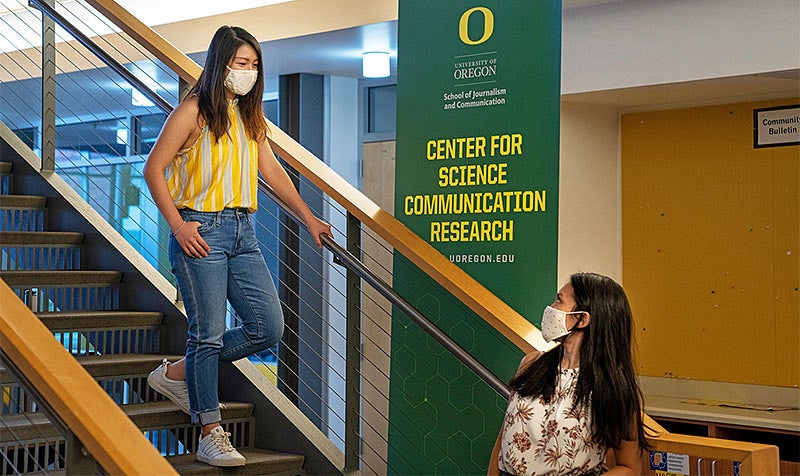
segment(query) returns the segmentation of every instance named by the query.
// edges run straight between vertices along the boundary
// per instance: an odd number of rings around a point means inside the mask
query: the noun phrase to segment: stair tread
[[[5,245],[15,244],[16,245],[40,245],[47,244],[70,245],[78,245],[82,243],[84,237],[83,233],[73,232],[56,232],[34,231],[0,231],[0,244]]]
[[[158,312],[134,311],[71,311],[67,312],[38,312],[37,316],[50,330],[67,330],[71,329],[106,328],[139,327],[153,327],[161,325],[163,318],[163,314]]]
[[[47,198],[48,197],[27,195],[0,195],[0,208],[44,208],[46,204]]]
[[[178,360],[183,356],[160,354],[110,354],[104,355],[75,356],[76,360],[95,378],[118,376],[125,376],[146,375],[157,367],[164,358],[172,362]],[[8,384],[16,381],[13,376],[0,364],[0,384]]]
[[[180,475],[251,475],[278,476],[304,474],[302,467],[304,463],[305,457],[301,455],[274,452],[267,450],[250,448],[237,450],[247,459],[247,464],[240,467],[222,468],[211,466],[197,461],[194,453],[167,457],[168,462],[172,465]],[[57,471],[48,471],[47,474],[55,476],[67,475],[65,469]]]
[[[176,405],[169,401],[159,401],[157,402],[139,403],[120,406],[125,412],[125,413],[135,421],[136,417],[151,415],[158,415],[165,422],[170,421],[168,424],[189,422],[189,416],[183,413]],[[253,404],[244,402],[224,402],[224,408],[221,409],[223,420],[246,418],[252,415]]]
[[[233,468],[218,468],[198,462],[195,454],[172,456],[167,459],[180,474],[204,475],[241,474],[257,474],[283,476],[304,474],[305,456],[252,448],[238,448],[248,461],[245,466]],[[140,311],[71,311],[67,312],[37,312],[39,319],[53,331],[67,331],[71,329],[99,329],[161,326],[163,319],[163,313]],[[92,270],[65,270],[23,271],[0,271],[0,278],[12,287],[87,286],[116,285],[122,283],[123,273],[118,271]],[[79,363],[95,378],[144,376],[157,367],[163,359],[174,361],[180,359],[179,355],[137,353],[75,356]],[[169,400],[128,404],[119,406],[133,422],[143,430],[151,430],[192,426],[190,418]],[[63,437],[43,412],[3,415],[0,434],[0,443],[21,440],[59,439]],[[33,231],[0,231],[0,246],[21,248],[80,246],[84,240],[84,233]],[[0,198],[0,209],[46,209],[48,197],[21,194],[2,194]],[[254,409],[253,404],[241,402],[225,402],[221,411],[223,422],[238,420],[252,421]],[[0,385],[7,385],[15,381],[7,369],[0,365]],[[0,161],[0,174],[7,175],[12,173],[12,163]],[[53,474],[66,474],[63,470]]]
[[[169,401],[152,402],[123,405],[120,407],[136,425],[142,428],[153,429],[181,425],[190,425],[190,417],[185,414],[173,403]],[[47,438],[57,438],[61,436],[59,432],[42,412],[3,415],[3,428],[8,431],[0,432],[0,443],[11,441]],[[235,419],[244,419],[252,416],[253,408],[252,403],[236,402],[225,402],[221,412],[223,422]]]
[[[180,475],[229,475],[248,475],[257,474],[261,475],[290,474],[296,474],[301,473],[305,457],[301,455],[282,453],[258,449],[248,448],[239,450],[248,462],[245,466],[228,468],[220,468],[208,465],[197,461],[195,454],[186,454],[167,458]]]
[[[49,270],[47,271],[0,271],[0,277],[10,286],[17,286],[30,285],[35,286],[60,285],[117,284],[121,282],[123,272],[117,271],[81,270]]]

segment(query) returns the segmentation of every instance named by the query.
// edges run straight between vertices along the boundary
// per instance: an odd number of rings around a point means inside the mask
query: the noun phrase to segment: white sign
[[[754,109],[754,148],[794,145],[800,145],[800,105],[793,105],[758,109]]]
[[[690,475],[689,466],[689,454],[683,454],[667,453],[667,467],[669,472],[684,475]]]

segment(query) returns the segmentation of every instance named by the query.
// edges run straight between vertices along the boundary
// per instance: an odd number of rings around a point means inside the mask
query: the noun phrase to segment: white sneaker
[[[246,464],[246,460],[232,445],[229,439],[230,433],[226,432],[220,425],[212,429],[208,435],[200,439],[196,455],[196,459],[201,462],[214,466],[222,466],[226,467],[235,466],[242,466]]]
[[[185,380],[170,380],[166,375],[168,363],[165,358],[160,365],[148,375],[147,381],[150,388],[165,396],[179,407],[185,414],[191,414],[188,393],[188,388]]]

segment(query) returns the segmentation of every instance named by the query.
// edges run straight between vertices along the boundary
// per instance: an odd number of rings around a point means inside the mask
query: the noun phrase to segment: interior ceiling
[[[785,71],[692,81],[676,83],[562,95],[562,101],[595,105],[618,109],[624,112],[640,110],[665,109],[763,100],[800,97],[800,69]]]
[[[202,55],[213,31],[220,25],[239,25],[249,30],[264,46],[267,74],[277,75],[295,72],[313,72],[359,78],[361,71],[361,54],[365,51],[386,51],[392,54],[392,75],[396,74],[397,36],[397,0],[372,0],[368,3],[361,0],[293,0],[274,5],[207,16],[201,18],[189,17],[181,22],[151,25],[180,49]],[[630,0],[563,0],[563,10],[575,9]],[[137,8],[145,8],[140,0],[116,0],[135,14]],[[324,7],[347,13],[339,19]]]
[[[397,73],[397,21],[391,20],[376,23],[290,37],[262,42],[267,77],[266,91],[276,91],[278,75],[303,72],[361,78],[361,52],[377,50],[390,52],[392,77]],[[775,98],[800,96],[800,70],[786,71],[658,85],[564,95],[562,100],[630,110],[744,101]],[[601,5],[632,0],[563,0],[564,10],[596,7]],[[320,0],[296,0],[289,3],[266,7],[258,10],[271,11],[308,8]],[[216,24],[232,24],[241,19],[240,12],[212,17]],[[275,32],[260,31],[259,28],[269,29],[265,23],[259,23],[253,32],[258,38],[268,37]],[[396,0],[393,5],[375,12],[376,16],[385,16],[393,12],[396,19]],[[376,4],[390,4],[391,2],[377,0]],[[204,54],[199,51],[194,57],[198,59]]]
[[[390,21],[321,33],[271,41],[261,42],[266,76],[265,91],[276,92],[278,87],[278,76],[286,74],[301,73],[311,73],[356,78],[362,78],[362,67],[361,56],[364,51],[386,51],[390,53],[390,59],[392,76],[396,76],[397,66],[397,21]],[[205,52],[191,56],[201,62]]]
[[[262,41],[266,74],[266,90],[268,94],[276,94],[279,74],[310,73],[361,78],[361,52],[378,50],[390,52],[392,76],[397,72],[397,0],[295,0],[279,4],[192,19],[154,27],[182,51],[192,52],[191,56],[201,64],[210,37],[220,24],[242,25]],[[563,100],[626,110],[661,108],[800,96],[800,69],[715,79],[700,79],[696,81],[563,95]],[[633,0],[563,0],[564,9],[596,8],[606,4]],[[139,0],[123,0],[133,6]]]

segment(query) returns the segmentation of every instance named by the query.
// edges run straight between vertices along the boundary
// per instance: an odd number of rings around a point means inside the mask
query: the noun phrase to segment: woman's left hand
[[[322,248],[322,244],[320,236],[323,234],[333,237],[331,230],[330,225],[315,216],[307,223],[308,232],[311,234],[319,248]]]

